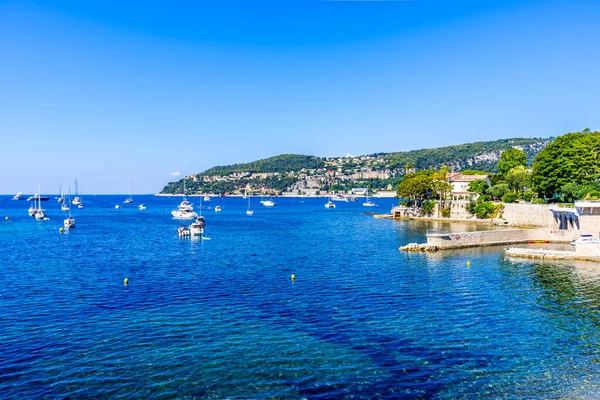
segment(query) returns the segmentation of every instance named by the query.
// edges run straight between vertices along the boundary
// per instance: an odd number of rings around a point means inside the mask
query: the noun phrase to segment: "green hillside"
[[[217,166],[185,179],[188,194],[200,193],[229,194],[246,190],[257,193],[290,191],[297,193],[319,190],[329,187],[338,191],[346,191],[353,187],[369,187],[373,189],[388,189],[398,184],[406,172],[406,167],[418,170],[437,168],[447,164],[452,171],[477,170],[496,172],[501,153],[508,148],[518,147],[526,153],[530,166],[537,154],[551,142],[553,138],[514,138],[464,144],[427,149],[388,153],[378,153],[364,156],[329,158],[323,158],[306,155],[285,154],[251,162],[224,166]],[[166,194],[183,193],[183,179],[165,185],[161,193]]]

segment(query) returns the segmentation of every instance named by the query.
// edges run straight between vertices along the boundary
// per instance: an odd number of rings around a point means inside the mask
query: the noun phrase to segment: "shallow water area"
[[[589,398],[600,389],[598,375],[600,327],[600,263],[553,263],[505,259],[502,247],[430,253],[403,253],[397,249],[404,244],[424,241],[428,229],[472,230],[482,226],[376,219],[364,212],[389,212],[396,199],[374,199],[379,208],[362,207],[362,202],[336,203],[336,209],[325,209],[323,198],[275,198],[277,207],[263,207],[257,198],[251,198],[252,216],[246,215],[247,199],[214,197],[202,204],[207,240],[177,238],[177,227],[191,223],[174,220],[169,213],[182,199],[178,197],[135,196],[133,205],[122,204],[126,196],[83,196],[85,209],[72,209],[78,227],[64,234],[58,231],[66,214],[55,199],[42,203],[51,220],[38,222],[27,215],[28,202],[0,198],[0,227],[1,268],[0,281],[0,397],[14,397],[341,398]],[[193,197],[196,212],[201,199]],[[136,209],[141,202],[147,210]]]

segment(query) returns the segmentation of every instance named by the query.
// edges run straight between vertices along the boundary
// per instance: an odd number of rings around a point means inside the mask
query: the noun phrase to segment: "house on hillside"
[[[488,175],[464,175],[461,173],[447,173],[447,181],[453,188],[452,193],[468,193],[467,188],[471,181],[480,180],[485,180],[489,186],[491,186],[491,182]]]

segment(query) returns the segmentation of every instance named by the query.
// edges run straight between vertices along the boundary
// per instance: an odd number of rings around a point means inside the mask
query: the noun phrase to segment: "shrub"
[[[424,201],[422,206],[423,214],[426,215],[430,215],[433,211],[435,207],[435,201]]]
[[[493,212],[493,206],[491,202],[482,202],[477,204],[474,211],[477,218],[484,219],[490,217]]]
[[[475,214],[475,209],[477,205],[478,204],[474,201],[470,201],[470,202],[467,209],[471,214]]]
[[[406,201],[399,201],[398,205],[399,204],[401,206],[407,206],[410,204]]]
[[[536,198],[532,199],[531,203],[534,204],[546,204],[546,201],[544,199],[540,198]]]
[[[489,195],[482,195],[478,197],[477,202],[477,203],[486,202],[490,201],[491,200],[491,196]]]
[[[502,197],[502,201],[505,203],[511,203],[518,199],[518,195],[516,193],[510,192],[512,193],[507,193]]]
[[[451,214],[451,210],[450,207],[444,207],[441,211],[441,213],[442,217],[447,218],[449,218]]]
[[[596,200],[600,199],[600,191],[596,190],[592,190],[583,198],[586,200]]]
[[[528,191],[523,194],[523,199],[528,202],[531,202],[533,195],[532,191]]]
[[[498,203],[491,205],[493,206],[493,210],[491,216],[493,218],[502,217],[502,210],[504,209],[504,205],[500,203]]]

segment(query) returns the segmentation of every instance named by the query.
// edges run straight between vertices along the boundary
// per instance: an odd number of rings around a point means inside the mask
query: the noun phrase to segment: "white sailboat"
[[[74,205],[78,205],[82,203],[80,198],[78,196],[78,183],[76,178],[74,178],[74,193],[75,197],[73,198],[72,203]]]
[[[60,197],[57,199],[58,203],[64,203],[64,194],[62,190],[62,183],[59,188]]]
[[[129,197],[123,202],[126,203],[132,203],[133,201],[131,189],[131,174],[129,170]]]
[[[71,211],[69,208],[69,216],[68,218],[64,220],[63,224],[65,229],[70,229],[75,228],[76,225],[75,220],[72,216]],[[70,188],[69,190],[69,201],[70,199]],[[69,203],[67,202],[66,202],[62,204],[64,205]]]
[[[247,192],[245,194],[246,198],[247,197],[248,201],[248,205],[246,213],[247,215],[252,216],[254,213],[255,212],[251,210],[250,205],[250,196],[247,196]]]
[[[370,201],[368,192],[367,190],[366,198],[366,202],[362,204],[364,205],[362,206],[369,207],[373,207],[378,206],[378,205]]]
[[[40,195],[37,196],[38,206],[35,211],[34,213],[34,217],[38,220],[49,220],[49,219],[45,213],[45,212],[46,211],[41,208],[41,195],[40,186],[38,184],[38,193],[40,193]]]

